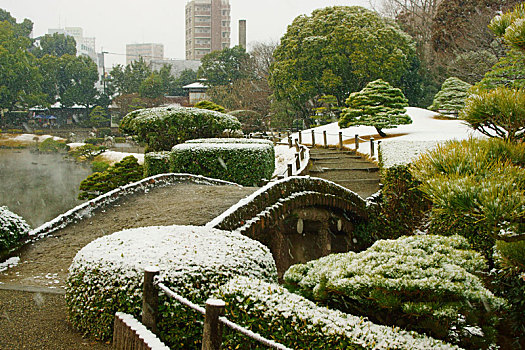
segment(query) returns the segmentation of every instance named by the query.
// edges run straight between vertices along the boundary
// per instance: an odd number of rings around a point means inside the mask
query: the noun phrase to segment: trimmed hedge
[[[147,177],[159,174],[170,173],[170,152],[154,152],[146,153],[144,157],[144,177]]]
[[[261,143],[232,142],[214,143],[188,143],[175,146],[172,150],[170,161],[171,165],[170,170],[176,173],[187,173],[201,175],[237,183],[246,186],[258,186],[263,179],[270,179],[275,168],[275,155],[273,145]]]
[[[275,284],[271,284],[263,281],[244,277],[240,277],[232,280],[220,288],[219,298],[227,301],[226,316],[232,321],[247,327],[253,331],[294,349],[448,349],[458,349],[457,347],[414,332],[408,332],[400,329],[375,324],[362,317],[358,317],[335,310],[320,306]],[[250,349],[267,349],[259,344],[230,331],[224,342],[224,348],[235,348]]]
[[[471,250],[466,239],[460,236],[449,237],[428,235],[422,236],[403,237],[396,240],[381,240],[365,251],[358,253],[352,252],[332,255],[304,264],[293,265],[284,275],[285,284],[293,290],[298,290],[308,298],[350,313],[368,317],[373,321],[424,332],[434,337],[465,346],[476,348],[491,346],[495,342],[496,334],[495,329],[499,315],[506,305],[504,300],[493,295],[474,274],[486,270],[486,262],[480,254]]]
[[[30,228],[24,219],[18,215],[12,212],[5,206],[0,206],[0,252],[8,251],[17,245],[20,241],[22,239],[28,235]]]
[[[128,313],[137,318],[141,315],[142,299],[143,269],[149,266],[157,266],[160,270],[159,280],[172,290],[193,302],[202,305],[222,285],[237,276],[245,276],[259,279],[269,282],[277,282],[277,271],[270,251],[260,243],[236,233],[201,227],[185,226],[167,226],[125,230],[93,241],[77,253],[69,270],[69,275],[66,286],[66,300],[70,320],[75,327],[86,334],[101,340],[111,339],[114,315],[117,311]],[[203,316],[181,305],[164,294],[159,293],[159,338],[172,348],[200,349]]]
[[[168,151],[175,145],[190,139],[202,138],[219,137],[226,131],[240,130],[241,126],[240,122],[233,116],[219,112],[195,108],[177,107],[171,106],[169,107],[159,107],[134,111],[125,116],[121,122],[120,127],[121,131],[129,134],[136,135],[138,141],[146,143],[148,151]]]

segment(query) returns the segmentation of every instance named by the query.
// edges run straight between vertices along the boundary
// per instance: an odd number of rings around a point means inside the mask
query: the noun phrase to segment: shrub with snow
[[[238,276],[246,276],[272,282],[277,281],[277,272],[273,258],[268,249],[261,244],[242,235],[220,230],[189,226],[167,226],[140,228],[121,231],[95,240],[78,252],[70,268],[66,288],[66,300],[69,311],[69,318],[76,328],[96,338],[106,340],[111,338],[114,313],[118,311],[131,314],[137,318],[141,313],[142,299],[143,269],[151,265],[160,268],[160,281],[177,293],[198,304],[203,304],[221,285]],[[160,293],[159,310],[161,320],[158,324],[160,339],[172,348],[200,348],[200,340],[202,336],[202,316],[170,299],[164,293]]]
[[[194,142],[177,145],[171,150],[171,172],[196,174],[233,182],[247,186],[257,186],[264,179],[270,180],[275,168],[275,151],[272,143],[264,140],[255,141],[250,139],[213,139],[209,142]]]
[[[170,166],[169,162],[170,158],[170,151],[165,151],[163,152],[152,152],[144,154],[144,177],[147,177],[159,174],[170,173]]]
[[[253,331],[287,346],[296,349],[449,349],[457,349],[457,347],[415,332],[409,332],[396,328],[374,324],[363,317],[359,317],[323,307],[316,304],[275,284],[244,277],[238,277],[220,288],[220,298],[227,301],[226,315],[230,320],[249,328]],[[239,344],[245,344],[245,348],[255,348],[257,344],[230,332],[225,342],[224,346],[234,348]]]
[[[24,219],[18,215],[12,212],[5,206],[0,206],[0,252],[9,250],[15,246],[22,238],[28,235],[30,228]]]
[[[489,345],[495,340],[495,328],[498,318],[498,313],[504,309],[506,301],[493,295],[474,274],[485,270],[486,262],[480,254],[469,249],[469,245],[466,239],[460,236],[428,236],[403,237],[396,240],[381,240],[365,251],[358,253],[352,252],[332,255],[304,264],[294,265],[286,272],[284,278],[288,287],[298,290],[307,297],[346,312],[369,317],[372,321],[425,332],[435,337],[456,343],[477,348]]]
[[[124,117],[120,125],[122,131],[129,134],[135,135],[139,141],[147,143],[148,150],[153,151],[168,151],[175,145],[190,139],[215,137],[220,136],[225,130],[240,130],[241,124],[234,116],[214,111],[196,108],[190,108],[170,106],[138,110],[130,113]]]
[[[446,111],[457,112],[465,107],[465,102],[469,94],[469,89],[472,87],[469,83],[465,82],[458,78],[454,77],[450,77],[443,82],[441,89],[434,98],[433,103],[428,109],[435,111],[444,110]]]

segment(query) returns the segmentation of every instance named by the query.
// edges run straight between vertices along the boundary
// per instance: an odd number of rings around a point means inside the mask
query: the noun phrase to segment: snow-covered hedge
[[[460,236],[427,236],[402,237],[396,240],[381,240],[365,251],[358,253],[352,252],[332,255],[304,264],[293,265],[284,275],[286,285],[293,289],[297,289],[307,297],[353,314],[360,314],[380,323],[388,325],[393,325],[426,332],[435,337],[460,344],[478,347],[490,345],[495,339],[495,328],[498,318],[498,313],[505,308],[505,301],[493,295],[474,274],[484,270],[486,263],[480,253],[470,250],[468,241]]]
[[[169,161],[170,157],[170,151],[165,151],[163,152],[154,152],[146,153],[144,157],[144,176],[147,177],[159,174],[169,173],[170,167]]]
[[[243,142],[248,139],[232,139],[230,142],[220,139],[220,142],[200,143],[188,143],[177,145],[172,149],[170,163],[172,172],[187,173],[196,174],[219,179],[230,181],[247,186],[257,186],[264,179],[269,180],[271,177],[275,168],[275,154],[273,144],[257,142]]]
[[[190,139],[217,137],[227,130],[240,130],[241,126],[240,122],[233,116],[218,112],[204,109],[169,106],[137,110],[126,115],[121,122],[120,127],[123,132],[130,134],[135,135],[139,141],[146,142],[150,151],[168,151],[175,145]]]
[[[220,289],[220,297],[227,301],[226,315],[230,320],[250,328],[253,331],[295,349],[447,349],[457,349],[457,347],[418,333],[405,331],[398,328],[378,325],[373,323],[362,317],[358,317],[335,310],[320,306],[275,284],[244,277],[232,280]],[[247,344],[247,340],[239,337],[227,338],[226,348],[229,344],[233,348],[240,343]],[[247,345],[246,348],[255,348],[255,342],[251,346]]]
[[[21,239],[22,239],[28,235],[30,228],[24,219],[18,215],[12,212],[5,206],[0,206],[0,253],[4,251],[8,251],[19,243]]]
[[[66,286],[66,300],[69,312],[69,318],[74,326],[83,332],[99,339],[108,340],[112,333],[113,318],[117,310],[138,317],[141,313],[142,299],[143,270],[149,266],[157,266],[160,270],[159,280],[175,292],[198,304],[203,304],[221,285],[238,276],[246,276],[276,283],[277,273],[274,261],[268,248],[257,242],[239,234],[201,227],[185,226],[167,226],[140,228],[121,231],[95,240],[78,252],[69,270],[69,275]],[[169,346],[175,348],[195,348],[202,336],[202,316],[169,299],[164,293],[160,293],[159,310],[161,320],[158,325],[160,339]]]

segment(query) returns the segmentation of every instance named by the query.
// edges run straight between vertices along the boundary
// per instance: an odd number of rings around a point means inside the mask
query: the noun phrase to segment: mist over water
[[[79,192],[78,188],[81,181],[91,174],[90,168],[66,159],[60,154],[34,154],[27,150],[0,149],[0,206],[7,206],[9,210],[23,217],[31,227],[35,228],[83,202],[77,199]]]

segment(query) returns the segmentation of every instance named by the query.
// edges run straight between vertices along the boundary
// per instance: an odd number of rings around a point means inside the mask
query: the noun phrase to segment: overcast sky
[[[109,67],[114,64],[125,64],[125,44],[136,43],[160,43],[164,45],[165,58],[183,59],[185,51],[184,44],[185,39],[184,10],[187,0],[0,0],[0,7],[10,12],[20,23],[26,17],[34,23],[34,37],[47,34],[49,28],[83,27],[85,37],[96,37],[96,52],[105,51],[111,52],[106,57],[106,66]],[[314,9],[338,5],[356,5],[369,7],[369,0],[230,0],[231,10],[232,46],[238,44],[238,20],[247,19],[247,34],[248,48],[252,42],[263,42],[278,41],[294,18],[302,14],[310,14]]]

